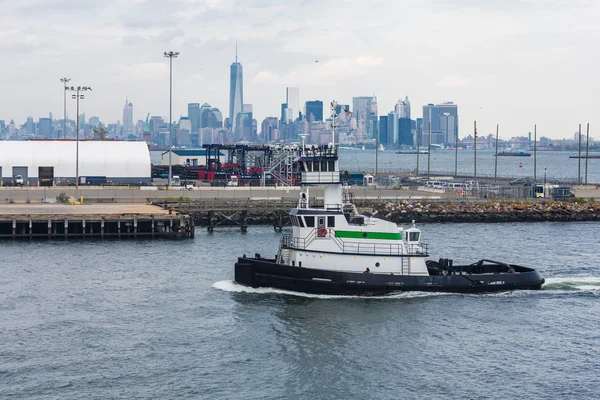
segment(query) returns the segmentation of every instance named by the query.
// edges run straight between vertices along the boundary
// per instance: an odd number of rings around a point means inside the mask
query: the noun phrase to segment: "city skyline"
[[[0,32],[0,53],[7,62],[0,80],[4,95],[0,99],[1,119],[24,122],[28,116],[62,116],[62,91],[59,76],[71,77],[71,85],[93,85],[95,94],[82,105],[82,111],[109,121],[121,120],[123,109],[116,105],[126,92],[134,105],[134,121],[145,119],[145,115],[168,115],[168,63],[162,59],[163,51],[171,49],[182,53],[174,66],[173,117],[186,115],[188,102],[207,102],[222,110],[229,110],[228,68],[235,56],[235,42],[239,41],[239,60],[245,70],[245,102],[253,104],[253,115],[259,123],[267,116],[279,116],[287,87],[300,87],[300,104],[319,98],[327,105],[333,98],[348,105],[353,97],[377,95],[379,115],[388,115],[400,96],[408,94],[415,111],[426,104],[453,101],[461,106],[461,137],[468,134],[475,119],[480,132],[492,132],[499,123],[501,136],[507,137],[526,134],[537,124],[539,134],[554,138],[571,136],[578,124],[590,122],[592,131],[600,124],[599,101],[594,94],[600,87],[594,71],[599,67],[599,56],[588,49],[598,47],[599,30],[594,21],[600,14],[599,3],[555,1],[551,6],[522,0],[485,4],[462,0],[447,4],[441,1],[362,2],[357,1],[305,3],[301,6],[280,4],[274,1],[247,1],[243,6],[229,1],[178,1],[132,0],[128,2],[75,3],[64,0],[28,0],[4,5],[5,24]],[[67,105],[70,118],[74,118],[74,106],[69,98]],[[50,11],[55,22],[40,24]],[[399,43],[398,35],[411,37],[406,43]],[[281,15],[296,15],[292,21]],[[229,27],[236,26],[235,36]]]

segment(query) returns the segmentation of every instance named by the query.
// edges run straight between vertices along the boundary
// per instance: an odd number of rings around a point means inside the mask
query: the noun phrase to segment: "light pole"
[[[168,51],[170,52],[164,52],[164,57],[169,59],[170,81],[170,94],[169,128],[169,163],[168,182],[168,186],[170,186],[172,181],[172,143],[173,145],[172,138],[172,64],[173,58],[178,58],[179,52]]]
[[[65,91],[71,91],[77,93],[72,95],[72,99],[76,99],[76,135],[76,198],[79,202],[79,141],[79,100],[84,99],[84,95],[79,93],[82,91],[91,91],[93,88],[86,86],[79,86],[75,87],[71,86],[72,87],[65,87]]]
[[[458,152],[458,126],[455,120],[455,173],[454,175],[456,179],[458,177],[457,172],[457,168],[458,162],[457,164]]]
[[[499,124],[497,124],[496,135],[495,154],[495,171],[494,182],[498,181],[497,180],[497,175],[498,157],[498,148],[499,136],[498,138],[499,130]]]
[[[474,187],[478,186],[477,185],[477,160],[476,158],[477,154],[476,149],[477,151],[477,134],[476,121],[474,121],[474,133],[473,137],[474,157]]]
[[[67,123],[66,104],[66,90],[64,90],[64,119],[63,134],[63,138],[66,139],[66,129]],[[66,89],[67,85],[67,83],[72,79],[65,77],[64,77],[60,79],[60,80],[65,88]],[[60,137],[57,138],[60,139]]]

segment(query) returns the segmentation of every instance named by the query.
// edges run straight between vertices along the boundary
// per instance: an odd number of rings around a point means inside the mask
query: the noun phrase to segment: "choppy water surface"
[[[485,257],[537,266],[548,282],[542,291],[476,295],[405,293],[381,298],[349,298],[305,295],[270,289],[248,289],[233,283],[233,264],[238,254],[275,254],[279,234],[267,227],[251,228],[245,236],[234,230],[218,231],[211,235],[200,229],[194,241],[74,241],[0,242],[3,257],[0,273],[0,398],[28,399],[133,398],[319,399],[486,398],[578,399],[597,398],[600,388],[598,348],[600,344],[600,223],[521,223],[513,224],[422,224],[425,240],[432,246],[432,258],[451,257],[461,263]]]

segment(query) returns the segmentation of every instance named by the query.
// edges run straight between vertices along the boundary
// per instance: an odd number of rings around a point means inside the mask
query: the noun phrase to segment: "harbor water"
[[[211,234],[198,228],[195,239],[171,240],[0,241],[3,260],[0,269],[0,399],[366,399],[521,399],[596,399],[600,390],[600,329],[600,222],[572,223],[422,224],[424,241],[430,244],[431,258],[449,257],[460,263],[485,258],[512,262],[537,268],[547,280],[542,290],[480,295],[404,293],[378,298],[349,298],[306,295],[269,289],[250,289],[233,283],[233,264],[239,254],[274,256],[280,235],[269,227],[250,227],[247,234],[228,228]]]
[[[536,159],[537,168],[534,172],[534,157],[532,152],[530,157],[498,157],[498,168],[497,173],[499,178],[533,178],[535,174],[538,181],[543,181],[545,172],[548,180],[559,182],[576,183],[579,174],[583,183],[585,181],[586,159],[574,159],[569,157],[579,154],[575,151],[538,151]],[[432,150],[431,155],[419,154],[418,170],[421,177],[427,173],[429,155],[429,167],[432,174],[453,176],[455,169],[455,156],[457,160],[457,168],[459,176],[473,176],[474,168],[474,152],[470,150]],[[379,173],[384,174],[415,173],[417,169],[417,154],[396,154],[395,150],[379,151],[377,164]],[[340,169],[352,172],[376,172],[376,151],[372,149],[340,149]],[[494,177],[495,171],[496,159],[494,150],[477,150],[477,176],[482,179]],[[588,159],[588,183],[600,184],[600,159]],[[152,151],[151,156],[153,164],[161,164],[160,152]]]
[[[577,151],[538,151],[536,158],[531,150],[531,157],[498,157],[497,174],[498,178],[526,178],[533,179],[534,174],[538,181],[543,181],[545,173],[547,179],[559,182],[577,182],[578,173],[581,177],[581,181],[585,182],[586,159],[569,158],[569,156],[578,155]],[[455,158],[459,176],[473,176],[475,166],[473,149],[468,150],[432,150],[430,154],[420,154],[418,162],[418,172],[422,176],[427,174],[429,156],[429,169],[432,174],[453,176],[455,169]],[[398,154],[393,150],[379,151],[378,158],[378,172],[383,173],[415,173],[417,169],[417,154]],[[375,171],[376,161],[376,153],[374,149],[364,150],[341,150],[340,159],[340,168],[352,171]],[[481,179],[494,177],[496,166],[495,150],[477,150],[477,176]],[[600,159],[587,159],[588,183],[600,183]],[[534,172],[534,158],[537,166]]]

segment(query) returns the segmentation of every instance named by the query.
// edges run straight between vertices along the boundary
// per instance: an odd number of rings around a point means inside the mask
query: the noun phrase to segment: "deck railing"
[[[309,247],[314,242],[323,239],[327,239],[336,244],[341,253],[350,254],[379,255],[396,255],[419,256],[428,256],[428,244],[405,244],[404,242],[388,243],[373,243],[354,241],[349,241],[336,237],[334,229],[328,229],[328,235],[322,238],[315,235],[316,230],[314,230],[305,238],[300,238],[287,234],[282,237],[282,245],[286,248],[300,250],[315,250]]]

